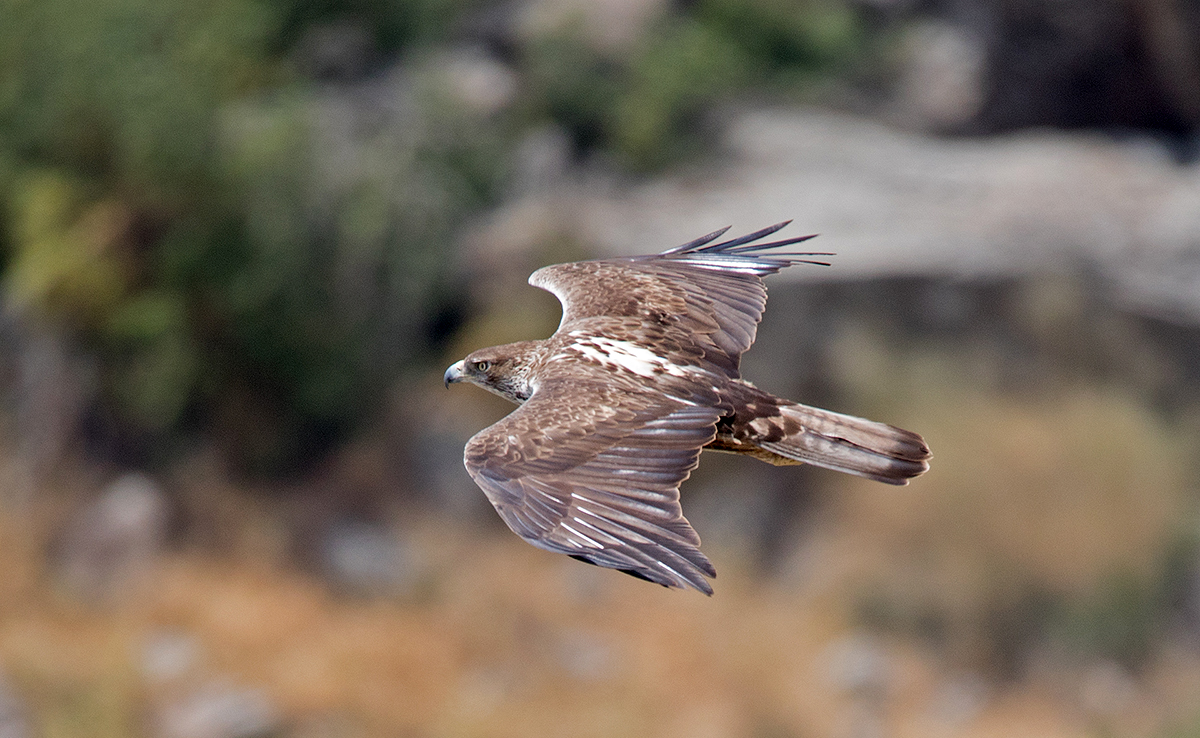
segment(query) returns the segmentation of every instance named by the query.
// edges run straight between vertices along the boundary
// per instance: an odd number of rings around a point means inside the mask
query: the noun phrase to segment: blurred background
[[[321,0],[0,0],[0,737],[331,738],[370,736],[662,736],[760,738],[928,736],[1200,736],[1200,5],[1189,0]],[[727,224],[738,235],[791,217],[790,236],[817,231],[833,267],[798,267],[770,280],[770,308],[743,372],[777,394],[921,431],[935,453],[932,472],[901,490],[817,470],[708,454],[683,490],[684,506],[720,573],[714,598],[663,589],[531,548],[507,531],[460,465],[463,442],[510,407],[472,387],[441,388],[444,367],[477,347],[550,334],[560,318],[555,299],[524,284],[534,267],[582,258],[660,251]]]

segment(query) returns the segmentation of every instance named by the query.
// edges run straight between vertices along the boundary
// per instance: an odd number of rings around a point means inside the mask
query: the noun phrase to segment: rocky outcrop
[[[1149,139],[1119,140],[1102,136],[1041,131],[979,139],[944,138],[899,131],[862,119],[812,110],[778,110],[749,113],[729,127],[726,157],[717,165],[628,188],[613,187],[600,197],[577,189],[570,212],[579,214],[579,238],[605,254],[634,254],[664,248],[726,224],[741,232],[789,218],[796,222],[791,230],[821,233],[812,248],[836,252],[833,269],[788,269],[784,279],[809,280],[923,276],[962,279],[1019,276],[1080,267],[1106,274],[1131,308],[1190,321],[1200,321],[1200,165],[1178,165],[1164,147]]]

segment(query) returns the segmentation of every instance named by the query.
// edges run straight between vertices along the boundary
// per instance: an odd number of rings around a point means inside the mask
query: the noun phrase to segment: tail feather
[[[773,440],[759,439],[757,446],[786,458],[895,485],[905,485],[912,478],[924,473],[929,467],[930,450],[920,435],[890,425],[798,404],[779,406],[785,428],[792,432]]]

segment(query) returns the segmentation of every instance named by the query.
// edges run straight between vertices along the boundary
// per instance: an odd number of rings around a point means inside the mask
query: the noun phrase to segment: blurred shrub
[[[413,109],[386,139],[348,144],[363,157],[336,188],[325,183],[335,162],[320,162],[312,139],[322,108],[278,53],[311,22],[350,15],[393,45],[444,31],[453,20],[450,1],[347,4],[234,0],[197,4],[176,0],[99,0],[95,3],[0,1],[0,155],[4,209],[4,279],[9,306],[70,337],[100,360],[94,429],[116,451],[140,454],[196,424],[215,427],[238,467],[266,471],[286,468],[335,441],[367,416],[389,378],[428,352],[431,332],[452,302],[447,254],[456,222],[489,199],[499,158],[483,151],[495,143],[472,118],[434,99],[408,101]]]
[[[371,415],[389,380],[428,357],[441,322],[454,310],[455,288],[450,284],[452,237],[459,222],[494,198],[502,144],[472,117],[462,114],[454,104],[432,92],[396,118],[388,118],[372,133],[349,142],[324,140],[349,135],[344,129],[317,135],[303,124],[307,117],[344,113],[337,101],[266,102],[238,109],[223,160],[246,214],[233,240],[221,247],[225,254],[196,262],[202,270],[222,261],[237,267],[215,285],[225,329],[220,347],[245,369],[232,378],[236,393],[217,399],[218,412],[229,422],[228,435],[234,454],[255,450],[250,457],[290,459],[324,437],[334,440]],[[256,416],[287,417],[274,436],[264,435]],[[338,157],[322,156],[325,147],[339,149]]]
[[[837,502],[871,572],[859,594],[859,614],[869,626],[926,638],[954,660],[1012,677],[1027,665],[1030,654],[1051,644],[1088,658],[1101,657],[1140,667],[1181,606],[1171,598],[1194,573],[1194,548],[1178,546],[1193,521],[1195,474],[1188,461],[1194,430],[1147,407],[1133,391],[1047,369],[1037,382],[1025,382],[1017,392],[993,393],[981,387],[993,367],[985,354],[952,360],[926,348],[910,348],[900,360],[847,336],[833,374],[845,381],[902,399],[907,406],[900,414],[922,431],[940,463],[905,495],[890,497],[871,489],[851,490]],[[852,357],[858,368],[842,370]]]
[[[1089,596],[1061,603],[1051,619],[1049,629],[1052,637],[1079,653],[1092,657],[1101,657],[1114,660],[1128,667],[1139,667],[1151,653],[1152,647],[1169,620],[1166,594],[1156,581],[1149,581],[1131,574],[1114,574]]]
[[[696,5],[695,14],[699,21],[735,44],[758,65],[762,74],[790,76],[806,71],[813,72],[841,64],[861,49],[865,32],[856,11],[850,4],[833,0],[809,0],[798,3],[793,0],[704,0]]]
[[[211,428],[239,468],[274,472],[314,458],[370,416],[389,379],[422,361],[457,313],[449,256],[458,224],[499,198],[520,125],[555,120],[571,133],[579,150],[601,152],[632,170],[652,170],[687,154],[703,131],[707,111],[743,91],[800,70],[831,69],[860,42],[849,5],[837,1],[706,0],[651,22],[627,54],[599,51],[568,27],[547,35],[511,38],[523,83],[486,111],[455,95],[445,59],[461,59],[460,20],[483,4],[469,0],[218,0],[212,3],[135,0],[0,0],[0,215],[3,276],[9,306],[42,328],[68,335],[98,369],[90,430],[107,452],[142,457],[199,428]],[[481,52],[495,76],[513,72]],[[318,88],[300,72],[323,77]]]
[[[12,164],[4,184],[8,237],[5,282],[10,306],[50,320],[53,329],[66,332],[101,357],[105,398],[120,419],[147,430],[163,430],[177,421],[190,396],[198,361],[185,311],[186,295],[161,282],[156,263],[163,241],[181,220],[213,221],[234,216],[219,199],[219,185],[210,168],[215,111],[223,101],[258,87],[271,72],[259,50],[277,22],[262,5],[234,0],[201,5],[171,1],[149,4],[127,0],[101,0],[83,5],[55,0],[35,3],[7,0],[0,3],[0,62],[5,70],[0,96],[0,148]]]
[[[124,296],[129,275],[117,252],[127,214],[116,201],[95,201],[98,188],[63,171],[31,170],[14,181],[10,201],[11,233],[15,246],[11,255],[9,297],[19,304],[35,304],[71,324],[95,327],[95,319],[112,311]]]
[[[613,146],[623,159],[638,168],[655,168],[680,156],[688,142],[688,136],[705,107],[747,81],[751,62],[744,49],[712,28],[696,21],[684,20],[665,30],[632,61],[626,87],[611,113],[610,122]]]
[[[472,5],[479,4],[479,0],[340,0],[268,0],[268,5],[277,10],[282,20],[278,28],[275,47],[279,51],[287,50],[295,39],[314,26],[351,20],[366,22],[376,42],[383,50],[392,51],[416,45],[426,45],[446,39],[463,12]]]
[[[1175,540],[1168,541],[1158,566],[1145,577],[1127,570],[1112,573],[1088,595],[1065,600],[1050,616],[1048,622],[1049,636],[1078,654],[1108,658],[1134,670],[1156,655],[1155,648],[1163,641],[1163,634],[1195,628],[1197,567],[1200,562],[1200,546],[1194,525],[1186,525]]]
[[[531,86],[530,106],[535,115],[549,116],[571,133],[581,151],[598,150],[613,153],[620,164],[636,171],[654,170],[695,150],[695,137],[703,132],[706,112],[754,89],[790,90],[843,68],[848,59],[862,50],[867,40],[858,16],[849,3],[832,0],[810,0],[798,3],[775,0],[703,0],[659,21],[645,33],[631,53],[606,53],[591,46],[580,28],[573,27],[533,40],[524,50],[522,64]]]

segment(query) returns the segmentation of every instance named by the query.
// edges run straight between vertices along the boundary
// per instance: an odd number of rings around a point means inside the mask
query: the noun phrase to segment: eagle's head
[[[525,402],[533,392],[530,377],[531,363],[536,346],[535,342],[525,341],[475,351],[462,360],[450,366],[444,374],[444,382],[447,387],[452,383],[464,381],[477,385],[518,404]]]

